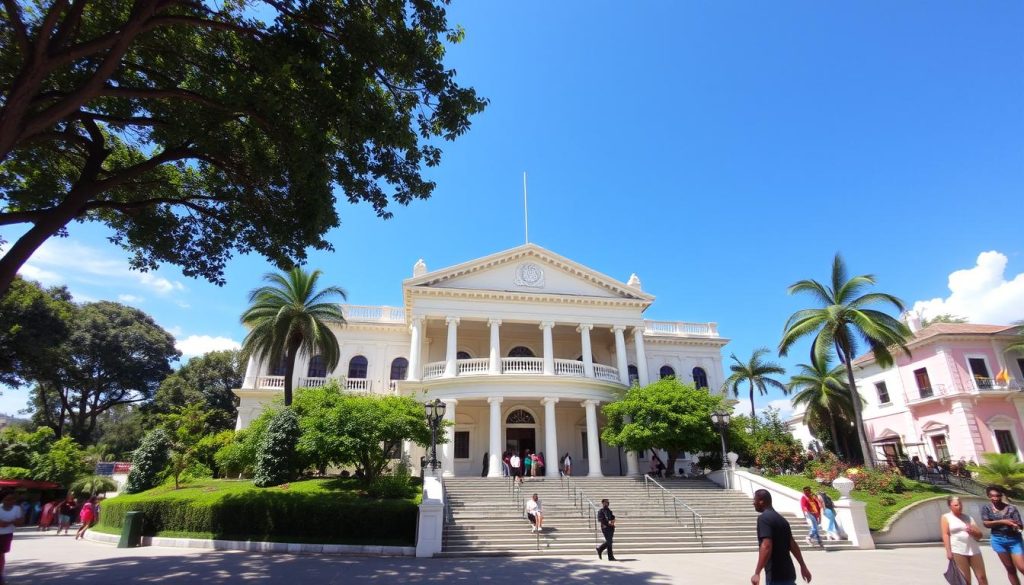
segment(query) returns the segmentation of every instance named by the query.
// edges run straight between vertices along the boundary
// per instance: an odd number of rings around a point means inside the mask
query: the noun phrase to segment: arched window
[[[524,346],[516,346],[511,349],[508,354],[508,357],[535,357],[533,351],[528,348]]]
[[[519,409],[509,413],[506,420],[506,424],[536,424],[533,416],[526,410]]]
[[[708,380],[707,375],[704,369],[700,367],[693,367],[692,374],[695,386],[699,389],[702,388],[708,388]]]
[[[392,380],[404,380],[407,378],[408,370],[408,361],[402,357],[394,359],[391,365],[390,378]]]
[[[457,354],[456,358],[460,360],[467,359],[472,359],[471,356],[468,352],[462,351],[458,351]]]
[[[353,379],[364,379],[367,377],[368,361],[364,356],[358,355],[350,359],[348,373],[348,378]]]
[[[318,354],[312,357],[308,365],[307,376],[312,378],[319,377],[326,377],[327,373],[326,367],[326,363],[323,356]]]
[[[675,372],[673,368],[667,365],[665,365],[660,368],[660,378],[665,379],[663,378],[675,377]]]
[[[630,364],[627,369],[628,372],[629,382],[631,386],[639,383],[639,375],[637,366]]]
[[[271,367],[269,375],[274,376],[282,376],[286,375],[286,370],[287,366],[286,359],[283,355],[279,362]]]

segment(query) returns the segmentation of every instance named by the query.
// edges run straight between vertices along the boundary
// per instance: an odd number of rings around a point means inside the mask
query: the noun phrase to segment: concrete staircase
[[[608,498],[616,519],[615,554],[745,551],[757,550],[756,518],[751,499],[739,493],[724,490],[709,481],[701,479],[661,480],[663,486],[703,518],[695,524],[691,512],[677,506],[678,514],[673,510],[673,502],[652,484],[648,490],[641,478],[573,478],[576,489],[598,505],[602,498]],[[587,505],[585,516],[570,494],[568,483],[555,479],[536,478],[524,482],[520,497],[527,499],[537,492],[545,512],[544,532],[537,534],[531,532],[520,501],[515,500],[506,480],[491,478],[449,478],[444,481],[450,507],[450,520],[445,527],[443,556],[536,555],[593,555],[595,546],[604,540],[594,521],[587,522],[594,513]],[[808,531],[804,519],[788,516],[795,538],[804,547]],[[826,548],[850,548],[848,541],[826,542]]]

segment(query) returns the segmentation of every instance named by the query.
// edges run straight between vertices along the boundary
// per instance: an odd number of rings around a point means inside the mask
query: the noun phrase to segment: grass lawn
[[[901,509],[915,502],[925,500],[939,496],[945,496],[951,493],[932,485],[912,480],[904,479],[907,490],[903,493],[898,494],[886,493],[873,494],[860,490],[853,490],[850,498],[867,503],[866,512],[870,530],[877,531],[884,527],[885,523]],[[783,475],[767,477],[772,481],[800,491],[805,487],[810,487],[816,492],[822,487],[816,480],[808,478],[802,475]],[[824,489],[834,500],[839,498],[839,490],[829,487]],[[884,498],[891,498],[896,501],[891,505],[885,505],[880,501]]]
[[[201,479],[193,481],[176,490],[171,483],[137,494],[116,496],[102,504],[113,513],[103,515],[94,530],[102,533],[120,534],[124,510],[142,510],[145,516],[144,531],[146,535],[167,537],[333,544],[360,544],[410,546],[415,526],[415,511],[410,526],[404,526],[410,517],[407,513],[398,512],[399,526],[377,526],[375,530],[346,530],[350,517],[365,521],[390,510],[415,508],[422,500],[418,479],[414,480],[405,498],[385,500],[368,496],[360,482],[352,477],[304,480],[267,488],[257,488],[248,480]],[[221,528],[214,531],[201,528]]]

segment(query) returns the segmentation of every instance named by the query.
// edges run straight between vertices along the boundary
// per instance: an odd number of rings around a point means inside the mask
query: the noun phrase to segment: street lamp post
[[[444,416],[446,408],[446,404],[438,398],[424,403],[426,419],[431,430],[431,457],[428,463],[432,470],[436,471],[439,467],[440,463],[437,458],[437,454],[436,450],[437,444],[437,431]]]
[[[714,426],[720,433],[722,452],[723,471],[725,479],[726,489],[730,489],[729,480],[727,450],[725,432],[728,428],[731,416],[727,411],[720,410],[711,413],[711,420]]]

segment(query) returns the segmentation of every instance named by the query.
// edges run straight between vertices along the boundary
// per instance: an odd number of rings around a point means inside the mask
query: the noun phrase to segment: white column
[[[447,423],[444,430],[446,442],[442,446],[442,453],[441,457],[442,473],[443,477],[454,477],[454,439],[455,429],[454,425],[456,408],[458,401],[454,399],[444,399],[446,410],[443,419]]]
[[[639,467],[638,454],[633,451],[626,451],[626,460],[627,468],[626,472],[627,476],[637,476],[641,475]],[[632,421],[632,417],[628,415],[625,415],[623,420],[624,424],[630,424]]]
[[[584,375],[589,378],[594,378],[594,369],[590,333],[593,326],[590,324],[580,324],[577,329],[581,336],[582,358],[584,369]]]
[[[552,478],[559,478],[559,472],[557,463],[559,455],[557,440],[557,430],[555,409],[555,405],[560,399],[548,397],[541,400],[545,411],[545,451],[544,455],[545,465],[545,477]]]
[[[543,373],[546,375],[554,375],[554,370],[553,345],[552,330],[554,323],[549,321],[541,322],[540,328],[543,330]]]
[[[448,326],[447,335],[447,343],[445,377],[453,377],[457,375],[457,330],[460,319],[457,317],[449,317],[445,319]]]
[[[501,362],[500,343],[499,330],[502,320],[490,319],[488,323],[490,327],[490,353],[489,374],[496,375],[501,373]]]
[[[617,369],[618,367],[620,381],[623,385],[630,386],[628,370],[628,365],[624,335],[625,326],[617,325],[611,328],[615,339]]]
[[[647,386],[650,382],[648,372],[648,368],[645,351],[643,336],[643,327],[634,327],[633,331],[639,381],[640,386]]]
[[[585,400],[582,404],[586,411],[586,424],[588,440],[587,445],[588,469],[588,477],[602,477],[598,430],[596,407],[599,401],[595,400]]]
[[[256,382],[261,373],[260,368],[261,364],[256,361],[255,356],[251,356],[248,358],[245,378],[242,387],[248,389],[257,387]]]
[[[407,374],[407,380],[417,381],[421,379],[422,332],[422,327],[423,321],[422,317],[411,317],[410,338],[409,366]]]
[[[503,399],[502,397],[489,397],[488,402],[490,406],[489,441],[489,453],[488,472],[487,477],[502,477],[502,453],[503,451],[501,443],[501,406]]]

